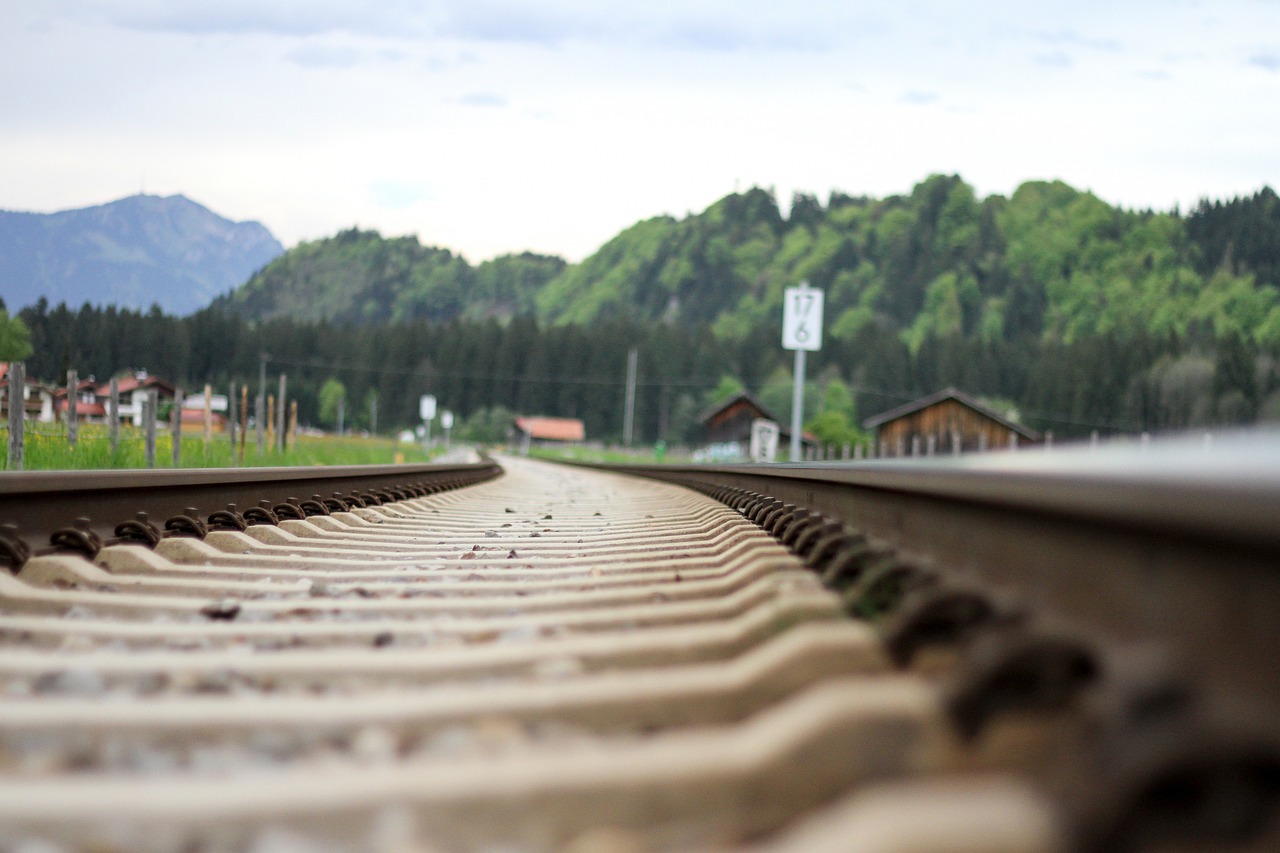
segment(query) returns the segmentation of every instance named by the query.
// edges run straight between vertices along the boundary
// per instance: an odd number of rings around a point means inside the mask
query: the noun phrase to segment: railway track
[[[605,471],[502,458],[500,465],[310,471],[305,482],[278,472],[171,473],[141,484],[131,475],[0,477],[0,557],[13,571],[0,574],[0,851],[599,850],[698,849],[924,851],[1276,850],[1278,846],[1280,586],[1276,480],[1257,471],[1161,475],[968,469],[672,468]]]

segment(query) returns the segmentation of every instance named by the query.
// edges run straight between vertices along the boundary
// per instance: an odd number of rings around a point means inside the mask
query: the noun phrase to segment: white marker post
[[[429,452],[430,446],[430,438],[431,422],[434,418],[436,414],[436,398],[431,395],[424,395],[420,397],[420,415],[424,425],[424,452]]]
[[[823,312],[823,290],[810,288],[807,281],[802,281],[799,287],[785,289],[782,340],[782,348],[795,351],[794,381],[790,449],[790,462],[801,462],[801,445],[806,352],[819,351],[821,347]]]
[[[444,442],[446,451],[450,448],[450,433],[454,420],[454,416],[452,412],[447,410],[441,413],[440,417],[444,434]]]

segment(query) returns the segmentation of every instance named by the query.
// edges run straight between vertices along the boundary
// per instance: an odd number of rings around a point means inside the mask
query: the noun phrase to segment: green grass
[[[569,446],[561,448],[531,448],[528,454],[532,457],[554,460],[569,460],[605,464],[682,464],[690,461],[687,455],[667,450],[660,459],[653,446],[648,445],[629,449],[611,447],[607,448],[584,446]]]
[[[248,435],[241,462],[238,443],[233,453],[227,435],[214,435],[208,443],[198,434],[183,434],[179,464],[180,468],[256,467],[418,463],[431,460],[419,444],[401,444],[390,438],[347,436],[298,436],[295,444],[280,453],[272,447],[258,454],[255,434]],[[69,445],[62,425],[27,424],[24,436],[24,470],[122,469],[146,467],[145,436],[141,430],[126,426],[121,427],[117,449],[112,453],[106,428],[101,425],[82,425],[75,448]],[[173,468],[172,438],[168,431],[158,434],[156,442],[156,468]],[[7,468],[8,429],[0,426],[0,464]]]

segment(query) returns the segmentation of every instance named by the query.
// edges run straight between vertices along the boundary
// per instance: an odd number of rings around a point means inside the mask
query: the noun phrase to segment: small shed
[[[520,436],[522,447],[526,448],[535,442],[541,445],[557,445],[585,441],[585,425],[580,419],[536,416],[522,416],[515,419],[515,427]]]
[[[864,420],[864,428],[875,431],[875,447],[878,456],[886,457],[931,455],[935,453],[952,453],[973,452],[1041,443],[1042,438],[1039,433],[1004,416],[953,387]]]
[[[752,425],[758,419],[779,423],[778,419],[750,394],[742,393],[704,413],[700,419],[704,428],[704,444],[721,448],[737,444],[739,451],[737,455],[744,456],[751,439]],[[807,449],[816,447],[818,442],[812,434],[802,432],[801,445]],[[780,424],[780,444],[789,445],[791,432],[787,425]]]
[[[182,431],[187,434],[195,432],[203,432],[205,423],[205,413],[203,407],[197,408],[190,408],[185,405],[181,410],[181,419]],[[210,411],[210,426],[211,432],[219,434],[226,432],[228,421],[226,415],[215,411]]]

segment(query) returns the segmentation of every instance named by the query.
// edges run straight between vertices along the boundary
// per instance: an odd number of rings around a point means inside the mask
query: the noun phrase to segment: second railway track
[[[1029,853],[1115,850],[1276,849],[1277,743],[1273,636],[1280,617],[1249,616],[1238,625],[1235,660],[1215,667],[1200,625],[1220,613],[1243,575],[1258,579],[1241,614],[1263,613],[1276,600],[1273,537],[1255,493],[1234,520],[1162,530],[1147,506],[1091,518],[1081,502],[1071,505],[1092,550],[1073,546],[1060,531],[1051,548],[1026,538],[1056,510],[1009,494],[970,500],[961,521],[926,515],[960,487],[943,477],[914,509],[897,472],[861,480],[880,500],[821,470],[770,479],[755,471],[646,471],[684,485],[507,458],[501,466],[461,466],[403,482],[382,478],[267,485],[264,475],[245,474],[233,494],[177,477],[166,493],[60,495],[50,482],[4,501],[19,529],[1,537],[13,574],[0,576],[0,851],[332,851],[756,849]],[[1111,600],[1091,610],[1049,564],[1088,555],[1112,561]],[[1179,613],[1157,615],[1197,583],[1211,616],[1189,613],[1177,640]],[[1145,600],[1118,593],[1145,566],[1149,581],[1181,584]],[[1082,564],[1074,583],[1099,583],[1106,566]],[[32,533],[57,526],[52,550]],[[1115,561],[1140,550],[1137,569]]]

